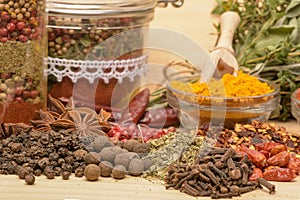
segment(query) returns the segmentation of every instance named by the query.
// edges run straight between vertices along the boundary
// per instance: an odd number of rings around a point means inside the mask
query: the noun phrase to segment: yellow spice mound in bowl
[[[202,96],[224,97],[229,98],[240,97],[261,96],[259,95],[269,94],[275,90],[269,86],[268,83],[260,81],[257,77],[252,76],[241,71],[239,71],[238,75],[234,76],[230,74],[226,74],[219,80],[214,80],[214,79],[207,83],[202,83],[198,80],[193,82],[189,82],[173,81],[170,85],[174,88],[180,91],[194,94]]]

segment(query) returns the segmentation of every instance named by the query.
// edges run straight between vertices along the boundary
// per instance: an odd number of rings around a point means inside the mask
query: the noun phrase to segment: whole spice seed
[[[33,185],[35,182],[35,176],[33,174],[29,174],[25,176],[25,182],[29,185]]]
[[[84,174],[87,180],[90,181],[94,181],[98,180],[99,177],[101,173],[101,171],[100,167],[94,164],[90,164],[88,165],[87,165],[84,171]]]
[[[270,194],[276,193],[275,192],[275,185],[272,184],[265,179],[263,178],[258,178],[258,183],[263,186],[267,188],[268,189]]]
[[[71,172],[67,171],[63,171],[61,175],[63,180],[68,180],[71,174]]]

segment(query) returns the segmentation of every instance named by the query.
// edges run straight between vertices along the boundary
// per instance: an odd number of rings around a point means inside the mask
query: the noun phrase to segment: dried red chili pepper
[[[273,148],[275,147],[277,143],[273,142],[265,142],[261,143],[255,144],[255,149],[259,151],[263,150],[266,151],[270,152],[272,148]]]
[[[146,88],[133,97],[133,98],[129,103],[129,104],[126,108],[122,113],[120,121],[122,123],[132,123],[136,124],[143,115],[146,109],[149,102],[150,94],[150,90]]]
[[[263,173],[261,169],[259,168],[254,168],[250,177],[249,176],[249,181],[255,181],[259,178],[262,178],[263,177]]]
[[[275,166],[284,167],[288,165],[290,158],[290,156],[288,152],[286,151],[282,151],[284,152],[281,152],[271,157],[267,160],[268,165],[273,166]]]
[[[270,152],[270,156],[272,156],[284,151],[287,151],[287,149],[286,145],[278,143],[275,144],[277,145],[273,148],[272,148]]]
[[[163,108],[153,109],[149,111],[146,111],[142,118],[139,121],[139,123],[145,124],[150,126],[151,127],[159,127],[159,128],[163,127],[167,127],[179,123],[179,120],[176,114],[176,112],[173,108],[167,107],[168,108]]]
[[[296,178],[298,176],[295,173],[295,171],[289,168],[273,167],[269,167],[271,168],[266,168],[264,172],[263,173],[263,178],[264,178],[269,181],[273,181],[286,182],[290,181]]]
[[[252,161],[255,165],[257,167],[262,169],[266,164],[267,162],[267,160],[264,154],[256,150],[250,149],[243,145],[241,145],[240,151],[247,153],[248,156]]]
[[[267,159],[270,157],[270,152],[265,150],[259,150],[259,152],[263,153]]]
[[[299,174],[300,172],[300,159],[298,158],[297,158],[295,153],[290,153],[290,159],[288,164],[287,167],[295,171],[296,174]]]
[[[270,155],[266,157],[272,157],[272,156],[277,154],[283,151],[286,151],[287,149],[286,145],[280,143],[274,142],[262,142],[264,143],[260,143],[255,145],[255,149],[261,152],[263,151],[265,152],[265,151],[269,152]],[[267,155],[265,153],[263,154]]]

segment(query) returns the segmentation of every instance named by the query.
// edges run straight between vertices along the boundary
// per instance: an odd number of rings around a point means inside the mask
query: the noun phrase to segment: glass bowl
[[[292,93],[291,98],[291,110],[293,117],[297,119],[299,126],[300,124],[300,98],[299,100],[300,94],[300,88],[296,90]]]
[[[189,77],[181,77],[170,81],[167,85],[167,96],[169,105],[176,110],[181,124],[184,128],[193,129],[200,126],[207,125],[212,125],[217,126],[222,125],[227,128],[232,128],[237,123],[247,123],[253,120],[258,120],[264,122],[268,120],[273,110],[275,110],[279,103],[279,94],[280,90],[277,85],[264,79],[259,78],[260,81],[265,82],[273,89],[273,92],[267,94],[256,96],[235,97],[231,98],[225,97],[207,96],[203,96],[188,92],[178,90],[171,86],[171,81],[190,82],[198,79],[194,75]]]

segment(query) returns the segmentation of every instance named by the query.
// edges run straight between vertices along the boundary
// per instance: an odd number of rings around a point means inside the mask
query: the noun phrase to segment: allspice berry
[[[134,158],[136,159],[132,159],[129,164],[128,166],[128,170],[129,174],[135,176],[139,176],[143,173],[144,169],[144,164],[142,160],[140,159]]]
[[[86,154],[85,153],[84,160],[86,164],[99,164],[101,160],[101,159],[100,155],[95,152],[91,152]]]
[[[132,151],[138,153],[149,153],[151,149],[150,144],[146,143],[138,143],[137,145],[133,146]]]
[[[99,137],[95,138],[93,146],[94,150],[94,151],[99,152],[104,148],[106,147],[110,147],[114,145],[111,141],[107,136],[97,136]]]
[[[147,158],[145,159],[143,159],[144,171],[146,171],[153,165],[153,161],[151,159]]]
[[[98,180],[99,177],[101,173],[100,168],[98,165],[92,164],[90,164],[86,166],[84,173],[85,176],[88,181],[94,181]]]
[[[25,177],[25,182],[29,185],[33,185],[35,181],[35,176],[32,174],[27,174]]]
[[[103,162],[104,161],[108,161],[112,163],[114,162],[115,156],[123,151],[122,148],[115,146],[111,147],[107,147],[103,148],[99,154]]]
[[[112,172],[113,166],[110,162],[106,161],[102,161],[99,165],[99,166],[101,170],[100,169],[101,173],[101,176],[106,177],[110,177]]]
[[[116,165],[112,170],[112,177],[116,179],[121,179],[125,178],[126,174],[126,168],[122,165]]]
[[[126,152],[128,153],[123,153],[117,154],[114,160],[115,165],[122,165],[127,169],[128,166],[131,160],[137,158],[139,159],[140,158],[138,154],[133,152]]]
[[[133,151],[133,147],[139,144],[140,143],[136,140],[132,139],[131,140],[127,140],[125,143],[124,141],[123,148],[126,149],[131,152]]]

